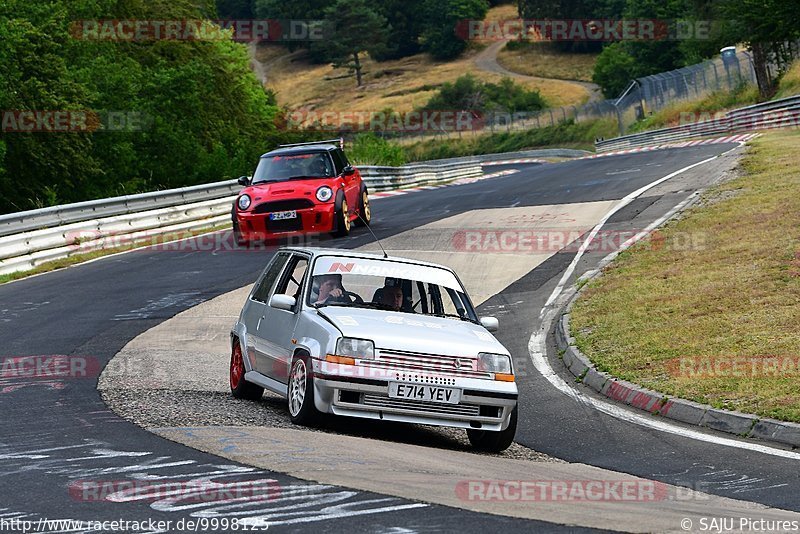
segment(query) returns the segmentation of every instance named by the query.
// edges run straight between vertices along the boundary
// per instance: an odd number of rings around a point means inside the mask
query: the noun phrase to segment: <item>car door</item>
[[[262,322],[259,329],[259,336],[265,341],[265,375],[284,384],[288,384],[288,373],[294,346],[292,338],[299,315],[300,301],[302,297],[310,257],[297,253],[292,255],[272,294],[285,294],[295,297],[297,304],[292,311],[269,307],[266,321]]]
[[[264,271],[254,286],[243,311],[242,318],[246,328],[246,340],[247,354],[253,369],[263,374],[267,368],[266,359],[266,342],[260,335],[262,323],[267,320],[270,310],[268,303],[269,297],[290,257],[289,253],[278,253]]]

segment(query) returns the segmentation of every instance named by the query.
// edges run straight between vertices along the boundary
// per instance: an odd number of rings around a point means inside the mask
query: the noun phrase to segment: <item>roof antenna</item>
[[[377,237],[371,229],[369,224],[364,220],[360,213],[358,213],[357,216],[366,227],[372,235],[375,240],[378,244],[382,251],[383,251],[384,257],[386,260],[388,257],[388,255]]]

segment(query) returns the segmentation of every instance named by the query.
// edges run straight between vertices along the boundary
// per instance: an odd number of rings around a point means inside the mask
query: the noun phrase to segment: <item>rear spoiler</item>
[[[301,146],[316,145],[328,143],[338,143],[341,149],[345,148],[344,147],[344,139],[340,137],[341,138],[336,139],[324,140],[312,142],[308,142],[287,144],[283,144],[277,145],[281,148],[294,147]]]

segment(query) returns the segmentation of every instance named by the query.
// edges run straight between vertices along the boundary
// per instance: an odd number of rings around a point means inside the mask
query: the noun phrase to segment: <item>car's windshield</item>
[[[317,151],[304,153],[284,155],[266,156],[261,158],[254,174],[252,183],[260,183],[274,181],[285,181],[293,179],[329,177],[334,176],[332,160],[326,152]]]
[[[476,322],[477,316],[458,279],[449,271],[442,268],[389,261],[357,258],[321,257],[316,260],[307,297],[307,304],[315,307],[336,306],[371,308],[380,310],[451,318]]]

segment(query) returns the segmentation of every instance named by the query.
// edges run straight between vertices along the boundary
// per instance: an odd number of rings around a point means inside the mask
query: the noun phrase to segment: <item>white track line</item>
[[[581,246],[551,295],[546,302],[540,313],[540,317],[543,317],[546,309],[556,300],[563,290],[564,285],[568,282],[584,252],[590,245],[595,236],[611,216],[637,198],[641,194],[667,180],[695,167],[711,161],[719,156],[714,156],[685,167],[642,187],[626,196],[600,220],[587,237]]]
[[[736,149],[732,149],[721,154],[683,168],[653,182],[628,195],[598,223],[584,242],[567,270],[540,313],[541,327],[532,334],[528,344],[528,348],[534,367],[558,390],[571,397],[576,401],[620,420],[672,434],[710,443],[796,460],[800,460],[800,453],[779,449],[718,436],[676,425],[650,415],[643,415],[614,403],[587,396],[570,386],[554,371],[546,357],[546,337],[553,320],[558,317],[559,307],[549,306],[561,295],[566,282],[574,270],[580,258],[602,225],[615,213],[645,191],[673,177],[699,165],[707,163]],[[629,246],[668,219],[684,205],[688,203],[688,199],[640,232],[634,239],[625,242],[624,246]],[[615,251],[606,258],[619,254]],[[570,294],[576,292],[573,287]]]

